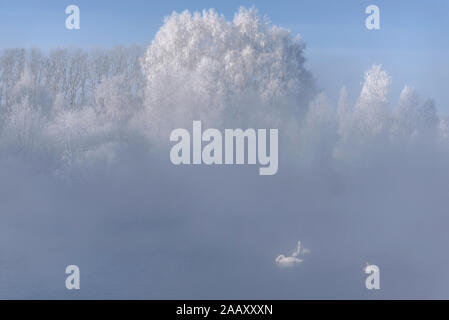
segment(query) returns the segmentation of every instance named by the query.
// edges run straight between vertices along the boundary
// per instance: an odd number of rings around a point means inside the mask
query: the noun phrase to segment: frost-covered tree
[[[394,112],[395,126],[396,133],[402,137],[408,139],[415,139],[431,138],[428,136],[433,136],[436,134],[438,123],[435,107],[433,101],[429,100],[422,102],[415,89],[407,86],[405,86],[402,91],[399,100],[398,106]]]
[[[46,120],[46,111],[42,109],[50,103],[50,98],[46,90],[34,81],[34,77],[29,69],[24,69],[20,78],[11,90],[9,96],[10,104],[5,106],[2,115],[4,118],[4,122],[0,132],[2,145],[13,151],[27,152],[32,151],[38,147],[42,143],[41,139]]]
[[[365,73],[365,79],[355,111],[355,118],[359,130],[367,135],[377,135],[383,132],[388,124],[387,119],[389,115],[388,102],[388,96],[391,84],[391,78],[386,71],[382,70],[381,65],[375,65]]]
[[[88,156],[94,158],[106,151],[112,140],[117,138],[125,123],[142,104],[144,81],[140,60],[144,51],[140,46],[124,47],[120,46],[109,49],[89,50],[58,48],[45,53],[38,49],[10,49],[0,52],[0,154],[39,152],[49,153],[50,157],[65,164],[74,163],[74,159],[84,159]]]
[[[224,123],[247,124],[257,122],[268,122],[279,118],[280,114],[285,111],[291,115],[304,113],[309,100],[314,93],[313,82],[309,73],[304,67],[304,45],[299,37],[294,38],[287,30],[270,25],[266,18],[261,18],[255,9],[247,9],[241,8],[235,16],[232,22],[213,10],[206,10],[201,13],[174,13],[167,18],[146,52],[144,66],[147,79],[145,106],[147,110],[146,124],[154,131],[166,131],[178,126],[187,125],[194,119],[201,119],[207,125],[213,125],[219,127]]]
[[[0,57],[0,107],[5,107],[11,105],[13,97],[12,94],[12,90],[21,77],[24,71],[25,67],[25,61],[26,57],[25,53],[25,49],[6,49]]]
[[[316,162],[320,163],[324,161],[328,161],[332,158],[331,151],[336,142],[338,129],[337,127],[335,110],[324,93],[320,93],[311,103],[300,131],[301,143],[301,157],[309,162]]]
[[[133,95],[127,85],[128,83],[122,74],[111,77],[113,78],[103,80],[98,86],[95,91],[95,108],[99,115],[105,116],[108,120],[112,121],[128,119],[140,109],[139,107],[141,103],[141,95]]]
[[[33,105],[31,104],[28,96],[26,96],[22,99],[12,104],[8,112],[4,114],[5,118],[5,122],[2,129],[0,137],[0,148],[5,148],[9,152],[29,153],[34,151],[41,146],[42,140],[42,131],[45,125],[45,120],[43,117],[39,106]]]

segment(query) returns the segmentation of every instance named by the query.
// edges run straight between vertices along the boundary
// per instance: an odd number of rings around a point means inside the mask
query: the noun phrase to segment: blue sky
[[[308,65],[318,80],[318,84],[334,98],[341,86],[347,85],[352,96],[357,94],[365,70],[375,63],[381,63],[393,77],[393,103],[404,84],[415,86],[424,97],[434,98],[440,110],[449,114],[449,92],[446,88],[449,81],[449,18],[449,0],[417,1],[350,0],[344,1],[318,0],[272,1],[246,1],[242,0],[216,1],[197,0],[188,2],[176,0],[156,1],[134,0],[125,1],[85,0],[40,0],[0,0],[0,48],[11,47],[34,47],[49,48],[62,46],[100,47],[120,44],[149,43],[163,22],[164,17],[172,12],[187,9],[193,11],[211,7],[231,19],[239,6],[255,6],[261,14],[266,14],[274,24],[282,26],[302,35],[308,46],[306,54]],[[70,31],[65,29],[65,7],[71,4],[79,5],[81,12],[81,31]],[[374,4],[380,6],[381,30],[369,32],[364,25],[366,5]]]

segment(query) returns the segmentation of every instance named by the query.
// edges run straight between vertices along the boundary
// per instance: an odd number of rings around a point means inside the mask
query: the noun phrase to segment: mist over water
[[[46,55],[38,50],[5,50],[0,57],[0,298],[269,298],[449,298],[449,280],[444,271],[449,265],[447,246],[447,209],[449,121],[439,116],[433,101],[421,98],[415,89],[405,85],[399,98],[388,97],[392,80],[386,71],[376,64],[365,73],[359,98],[352,102],[342,88],[339,101],[333,101],[316,88],[314,78],[305,67],[304,41],[280,27],[274,27],[254,9],[240,9],[231,22],[212,10],[199,13],[175,13],[168,17],[148,48],[118,47],[107,50],[56,49]],[[279,170],[275,176],[258,176],[258,165],[211,166],[201,165],[173,166],[169,159],[171,130],[178,128],[191,130],[192,120],[201,120],[204,128],[279,128]],[[311,252],[298,267],[287,269],[277,269],[274,259],[281,253],[291,253],[299,239]],[[365,289],[365,262],[380,266],[382,291],[372,292]],[[76,292],[65,290],[65,266],[76,263],[81,268],[81,290]]]

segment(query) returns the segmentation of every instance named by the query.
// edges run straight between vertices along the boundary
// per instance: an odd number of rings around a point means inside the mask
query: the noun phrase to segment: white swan
[[[291,267],[301,263],[304,260],[293,257],[286,257],[283,255],[279,255],[276,259],[275,261],[278,266],[283,267]]]
[[[310,253],[310,250],[303,248],[301,248],[301,244],[299,240],[295,251],[292,254],[292,256],[287,257],[283,255],[279,255],[275,260],[276,264],[280,267],[292,267],[299,264],[303,262],[303,259],[297,258],[301,255],[307,254]]]

